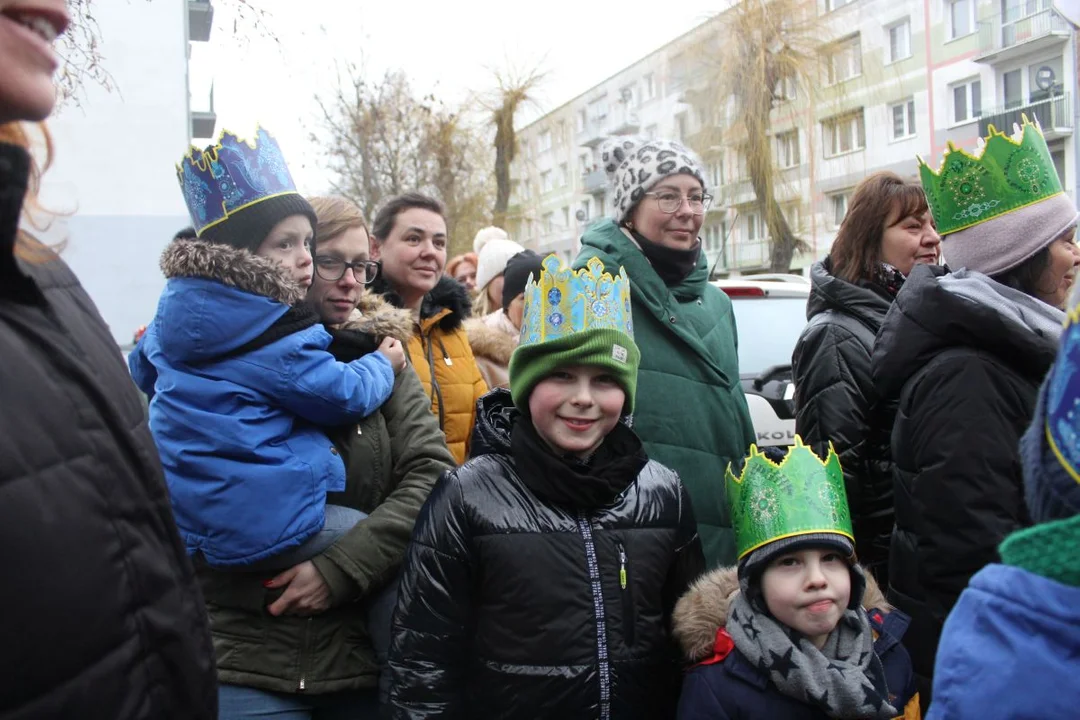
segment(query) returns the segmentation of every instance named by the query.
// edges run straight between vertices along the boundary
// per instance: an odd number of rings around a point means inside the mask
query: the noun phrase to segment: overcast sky
[[[377,77],[390,68],[403,68],[418,91],[430,91],[453,103],[492,86],[491,68],[512,66],[523,70],[539,64],[549,73],[539,93],[540,107],[518,121],[552,110],[703,21],[723,5],[723,0],[687,0],[674,4],[633,0],[619,3],[584,0],[545,0],[538,2],[514,2],[506,0],[304,0],[256,0],[270,14],[266,23],[281,43],[256,35],[240,40],[232,32],[235,15],[219,1],[210,43],[193,43],[190,74],[195,109],[214,83],[218,125],[246,136],[258,121],[279,138],[301,191],[312,193],[327,189],[328,176],[317,149],[306,138],[319,128],[315,95],[331,93],[336,84],[335,68],[351,62],[363,65],[369,77]]]

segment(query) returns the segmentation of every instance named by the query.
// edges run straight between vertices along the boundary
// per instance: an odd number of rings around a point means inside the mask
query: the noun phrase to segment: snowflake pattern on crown
[[[575,271],[564,265],[558,256],[550,255],[541,262],[543,268],[539,278],[530,275],[524,294],[524,313],[519,344],[523,346],[561,338],[586,329],[608,328],[625,332],[632,340],[633,330],[629,281],[623,267],[615,277],[606,272],[600,259],[591,258],[583,269]]]
[[[1064,330],[1060,340],[1058,356],[1048,379],[1046,403],[1046,434],[1058,460],[1076,481],[1080,482],[1080,385],[1080,285],[1072,291]]]
[[[1060,194],[1063,190],[1040,127],[1031,123],[1025,115],[1011,138],[990,125],[988,134],[973,154],[959,149],[949,141],[939,169],[935,171],[918,157],[921,181],[939,233],[944,236]]]
[[[796,435],[795,442],[781,463],[774,463],[753,445],[739,475],[735,476],[730,465],[725,474],[725,483],[739,559],[761,546],[781,538],[820,532],[838,533],[854,541],[841,463],[830,443],[828,457],[823,461]]]
[[[201,234],[202,230],[223,221],[236,211],[271,197],[297,192],[277,141],[264,129],[257,128],[254,144],[250,144],[224,129],[217,140],[203,151],[193,146],[177,166],[178,179],[195,231]]]

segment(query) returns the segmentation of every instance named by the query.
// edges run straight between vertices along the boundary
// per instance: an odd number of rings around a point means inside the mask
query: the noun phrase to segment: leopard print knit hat
[[[663,178],[679,174],[692,175],[701,182],[703,190],[708,191],[704,169],[701,162],[693,152],[677,142],[665,140],[646,140],[636,137],[621,136],[607,139],[601,146],[601,161],[615,194],[612,204],[612,217],[620,224],[624,222],[644,195]]]

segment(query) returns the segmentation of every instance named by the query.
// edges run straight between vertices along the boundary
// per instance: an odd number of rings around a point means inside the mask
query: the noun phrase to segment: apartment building
[[[152,319],[164,281],[157,264],[162,251],[177,230],[191,223],[176,180],[175,166],[190,141],[214,135],[216,123],[210,86],[189,87],[189,61],[193,48],[210,39],[214,9],[210,0],[155,0],[151,2],[98,2],[93,10],[99,27],[102,64],[112,78],[113,89],[87,84],[78,104],[68,102],[47,122],[56,147],[53,164],[43,178],[42,197],[44,206],[56,214],[46,231],[30,230],[47,242],[65,241],[63,256],[82,281],[119,343],[130,343],[134,330]]]
[[[828,251],[856,184],[872,171],[888,169],[909,177],[917,174],[916,154],[936,167],[948,143],[970,150],[991,125],[1009,133],[1022,114],[1040,120],[1065,187],[1075,199],[1080,150],[1074,135],[1077,124],[1077,14],[1074,3],[1056,4],[1051,0],[807,0],[815,5],[824,29],[819,50],[821,75],[812,104],[794,86],[782,88],[770,118],[774,159],[779,169],[776,196],[792,229],[811,249],[794,257],[791,270],[801,272]],[[737,142],[701,148],[702,133],[723,118],[707,117],[691,99],[703,87],[685,57],[722,28],[722,16],[708,21],[520,130],[521,149],[513,168],[514,186],[512,213],[515,236],[539,251],[574,255],[586,226],[609,213],[607,179],[598,165],[597,149],[606,136],[625,134],[680,139],[699,150],[708,169],[710,189],[716,197],[702,227],[702,243],[717,276],[752,273],[769,269],[769,239]]]

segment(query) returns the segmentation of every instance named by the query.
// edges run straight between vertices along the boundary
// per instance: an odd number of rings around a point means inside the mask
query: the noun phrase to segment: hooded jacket
[[[465,286],[444,275],[432,291],[425,296],[412,334],[406,346],[410,362],[430,400],[432,410],[445,434],[447,444],[457,463],[461,465],[469,456],[469,445],[476,414],[476,402],[488,389],[475,360],[463,324],[472,309]],[[380,293],[394,306],[403,307],[402,299],[389,287],[381,273],[371,291]]]
[[[693,664],[685,676],[678,714],[679,720],[824,720],[829,717],[819,709],[796,700],[780,692],[771,682],[767,673],[752,665],[738,650],[718,639],[719,632],[725,628],[732,599],[739,591],[737,568],[730,567],[714,570],[697,580],[677,605],[673,620],[674,631],[686,659]],[[872,577],[868,575],[863,604],[876,637],[873,649],[881,659],[893,706],[907,704],[904,720],[917,720],[919,716],[910,658],[900,641],[907,627],[907,618],[901,614],[893,614]]]
[[[366,512],[370,516],[312,561],[329,587],[331,609],[310,617],[287,615],[272,617],[264,609],[282,593],[263,588],[264,575],[198,568],[210,612],[220,682],[288,693],[324,694],[374,687],[379,673],[365,613],[356,605],[383,588],[398,573],[418,513],[439,476],[455,465],[418,379],[412,372],[397,373],[391,397],[374,413],[357,423],[325,429],[339,451],[347,472],[344,492],[330,494],[327,501]],[[373,351],[386,336],[406,342],[413,332],[410,313],[391,307],[377,295],[366,293],[348,322],[328,329],[333,338],[329,350],[338,360],[346,363]]]
[[[1055,356],[1057,337],[1010,318],[999,307],[1001,300],[986,277],[967,273],[963,285],[982,297],[978,302],[949,288],[945,269],[916,266],[898,295],[881,328],[874,351],[871,372],[880,397],[898,402],[892,434],[892,457],[895,463],[895,525],[890,550],[889,601],[913,618],[906,642],[917,674],[930,679],[942,623],[971,577],[981,568],[997,559],[997,545],[1012,531],[1030,524],[1023,493],[1018,443],[1034,412],[1039,385]]]
[[[141,398],[132,383],[114,338],[75,275],[56,254],[42,246],[17,257],[17,230],[29,175],[30,159],[23,149],[0,143],[0,427],[0,541],[6,561],[0,604],[0,718],[84,718],[88,720],[212,720],[217,717],[217,691],[206,613],[171,512],[167,490]]]
[[[633,424],[651,458],[676,471],[691,497],[709,567],[735,562],[735,544],[724,486],[724,473],[730,462],[744,459],[755,436],[739,374],[737,350],[737,329],[730,299],[708,282],[708,262],[703,254],[694,272],[677,285],[667,287],[639,248],[612,220],[604,220],[590,227],[582,238],[582,248],[574,266],[581,269],[591,257],[597,257],[614,273],[624,266],[630,281],[635,341],[642,351]]]
[[[677,655],[668,624],[675,601],[702,568],[701,549],[686,492],[673,472],[655,462],[642,459],[642,468],[609,505],[587,509],[542,500],[523,477],[512,449],[511,429],[520,419],[507,390],[496,390],[482,399],[475,446],[489,451],[442,477],[421,514],[405,564],[395,619],[390,662],[392,675],[391,705],[393,718],[588,718],[660,720],[673,717],[678,687]],[[615,429],[628,443],[641,445],[622,424]]]
[[[303,298],[301,288],[287,280],[274,263],[242,250],[205,241],[174,241],[162,256],[162,269],[168,279],[155,316],[129,360],[133,378],[150,400],[150,422],[163,464],[178,525],[190,554],[201,553],[211,565],[241,565],[272,556],[304,541],[323,527],[327,492],[340,492],[345,486],[345,469],[335,447],[318,427],[353,422],[373,412],[390,395],[394,372],[385,356],[373,354],[349,364],[338,363],[326,350],[331,338],[310,308],[295,305]]]
[[[465,324],[470,346],[477,364],[489,389],[509,388],[509,361],[517,345],[520,333],[513,325],[502,309],[483,317],[470,319]]]
[[[833,275],[828,257],[811,268],[811,291],[807,306],[808,323],[797,343],[792,357],[796,411],[796,431],[822,458],[827,455],[830,441],[841,459],[860,563],[883,582],[887,580],[888,545],[893,523],[893,484],[889,442],[891,411],[879,405],[871,376],[871,358],[876,335],[891,305],[891,297],[871,284],[854,284]]]

